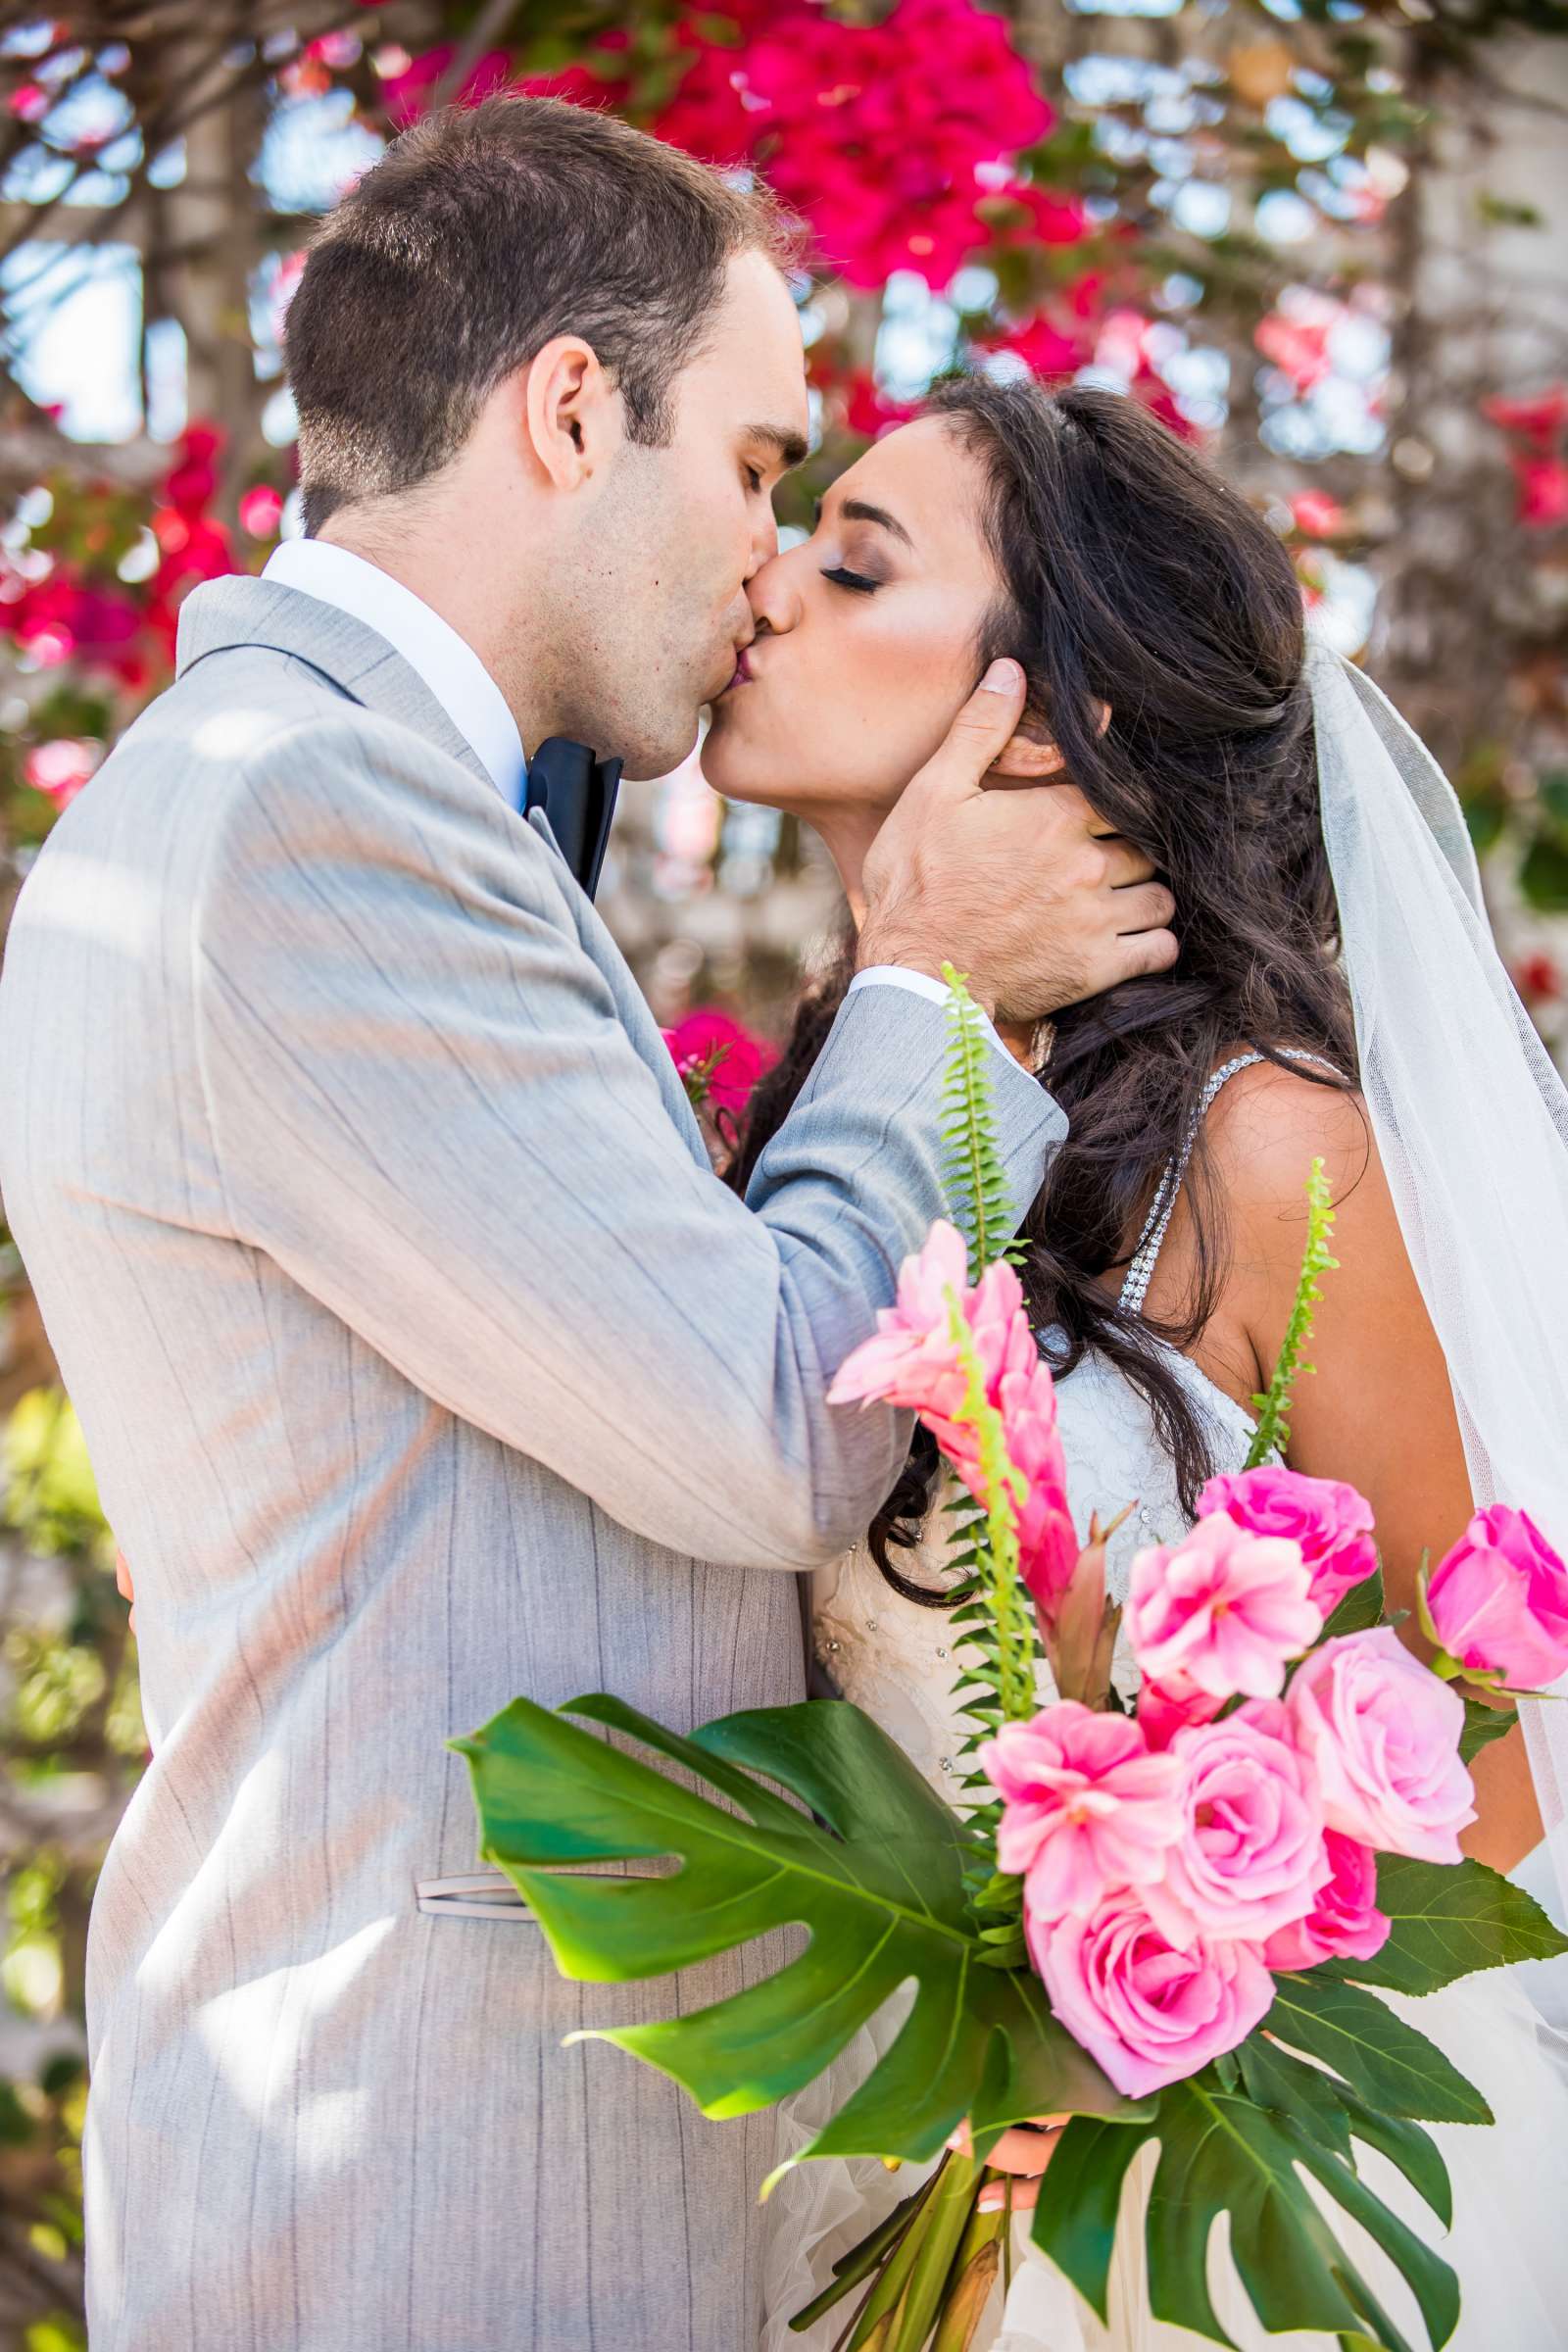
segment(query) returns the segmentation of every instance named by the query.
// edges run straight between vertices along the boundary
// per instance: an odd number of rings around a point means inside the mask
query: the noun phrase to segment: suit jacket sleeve
[[[906,1415],[825,1406],[831,1374],[892,1298],[898,1264],[943,1208],[939,1170],[943,1011],[899,988],[864,989],[849,998],[800,1102],[763,1157],[745,1204],[697,1162],[579,937],[561,861],[455,762],[432,762],[416,737],[362,714],[288,731],[221,785],[204,866],[191,952],[203,1085],[228,1213],[236,1238],[264,1251],[440,1405],[544,1463],[625,1525],[660,1544],[706,1558],[796,1570],[831,1557],[861,1532],[890,1487],[909,1436]],[[1032,1198],[1066,1121],[1038,1085],[999,1064],[1000,1125],[1016,1195]]]

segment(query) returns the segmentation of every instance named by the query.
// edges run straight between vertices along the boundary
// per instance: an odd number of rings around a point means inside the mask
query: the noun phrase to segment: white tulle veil
[[[1504,1501],[1526,1510],[1568,1556],[1568,1093],[1516,994],[1494,945],[1468,831],[1455,794],[1436,760],[1370,679],[1340,656],[1317,644],[1308,653],[1324,836],[1337,894],[1366,1102],[1411,1261],[1449,1371],[1476,1503]],[[1528,1750],[1563,1899],[1568,1904],[1568,1699],[1522,1704]]]

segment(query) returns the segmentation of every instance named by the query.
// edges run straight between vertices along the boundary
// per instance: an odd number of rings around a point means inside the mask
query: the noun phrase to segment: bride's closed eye
[[[821,576],[857,593],[868,594],[875,591],[883,582],[855,572],[843,566],[825,567]]]

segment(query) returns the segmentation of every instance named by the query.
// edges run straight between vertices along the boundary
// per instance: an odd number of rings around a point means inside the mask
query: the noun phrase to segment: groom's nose
[[[778,535],[776,519],[768,503],[764,501],[753,528],[749,568],[746,576],[748,585],[757,575],[778,553]]]

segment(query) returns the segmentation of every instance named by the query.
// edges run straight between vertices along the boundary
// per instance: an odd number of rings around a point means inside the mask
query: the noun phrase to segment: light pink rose
[[[1147,1548],[1133,1559],[1124,1625],[1144,1677],[1168,1688],[1180,1677],[1221,1700],[1240,1692],[1252,1697],[1276,1697],[1283,1687],[1287,1662],[1306,1648],[1321,1631],[1322,1614],[1309,1598],[1309,1573],[1295,1540],[1252,1535],[1225,1515],[1200,1520],[1177,1545]]]
[[[1200,1689],[1179,1670],[1165,1683],[1143,1680],[1137,1697],[1137,1721],[1145,1731],[1151,1749],[1167,1749],[1179,1730],[1211,1721],[1226,1701]]]
[[[1329,1641],[1307,1658],[1293,1679],[1287,1703],[1298,1743],[1309,1755],[1319,1778],[1327,1826],[1375,1848],[1446,1864],[1461,1860],[1457,1834],[1476,1818],[1471,1778],[1457,1751],[1465,1715],[1459,1694],[1406,1650],[1392,1628],[1382,1627]]]
[[[1568,1567],[1525,1513],[1499,1504],[1476,1512],[1461,1540],[1447,1552],[1428,1581],[1427,1603],[1438,1638],[1449,1655],[1473,1673],[1497,1673],[1510,1689],[1543,1690],[1568,1670]]]
[[[1374,1572],[1378,1564],[1371,1505],[1354,1488],[1343,1482],[1310,1477],[1280,1465],[1265,1464],[1245,1472],[1211,1478],[1199,1495],[1199,1517],[1222,1513],[1254,1534],[1295,1539],[1310,1573],[1310,1596],[1326,1621],[1345,1594]]]
[[[1075,1701],[1061,1700],[1026,1723],[1010,1723],[978,1750],[980,1766],[1004,1801],[998,1837],[998,1862],[1004,1872],[1025,1874],[1025,1908],[1043,1922],[1069,1910],[1087,1913],[1109,1887],[1128,1883],[1146,1885],[1161,1876],[1166,1852],[1182,1830],[1185,1766],[1171,1755],[1152,1755],[1136,1723],[1114,1714],[1094,1712]]]
[[[1138,1891],[1128,1888],[1107,1895],[1087,1919],[1069,1914],[1054,1924],[1026,1922],[1030,1952],[1058,2021],[1100,2065],[1118,2090],[1137,2098],[1194,2073],[1217,2055],[1239,2045],[1266,2014],[1274,1996],[1274,1983],[1256,1947],[1239,1939],[1212,1943],[1198,1937],[1182,1949],[1171,1944],[1151,1918]]]
[[[1299,1971],[1329,1957],[1372,1958],[1382,1947],[1391,1931],[1391,1920],[1376,1907],[1376,1858],[1371,1849],[1330,1829],[1324,1838],[1332,1873],[1318,1892],[1312,1910],[1304,1917],[1271,1935],[1262,1953],[1272,1971]]]
[[[1163,1881],[1146,1890],[1148,1910],[1170,1940],[1181,1945],[1200,1936],[1212,1940],[1237,1938],[1260,1944],[1273,1933],[1309,1912],[1332,1868],[1325,1850],[1322,1806],[1312,1769],[1292,1740],[1290,1720],[1283,1701],[1251,1701],[1221,1721],[1178,1732],[1169,1752],[1187,1767],[1183,1834],[1167,1854]]]

